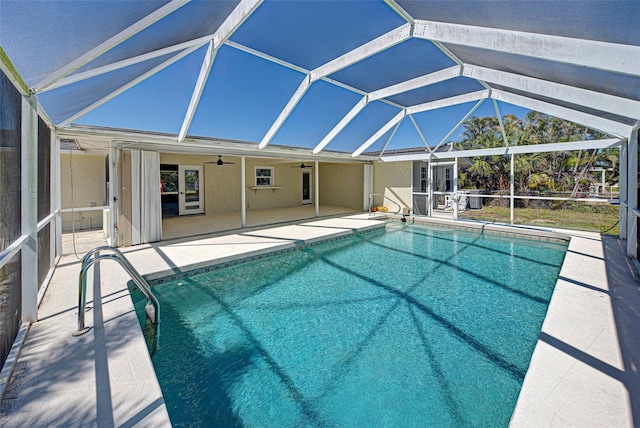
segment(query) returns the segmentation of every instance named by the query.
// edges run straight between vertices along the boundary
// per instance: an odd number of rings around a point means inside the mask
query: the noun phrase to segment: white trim
[[[299,86],[268,131],[258,146],[259,149],[264,149],[271,141],[280,128],[295,108],[306,92],[312,83],[309,75],[307,75],[300,84]]]
[[[93,211],[100,211],[109,208],[108,204],[107,206],[103,206],[85,207],[80,207],[68,208],[60,209],[61,214],[62,213],[70,212]]]
[[[444,69],[406,81],[377,90],[369,93],[369,102],[383,98],[392,96],[448,80],[461,76],[462,72],[462,67],[458,66],[453,66],[448,68]]]
[[[302,205],[310,205],[314,203],[314,200],[312,195],[315,190],[315,187],[313,181],[313,177],[311,173],[312,172],[307,169],[303,169],[305,170],[301,170],[302,178],[302,194],[303,196],[302,201]],[[304,176],[306,175],[308,176],[309,190],[309,197],[306,199],[304,199]]]
[[[207,81],[218,50],[214,50],[213,40],[212,42],[210,42],[201,67],[192,95],[178,137],[178,142],[183,142],[191,124]]]
[[[22,235],[14,241],[6,248],[0,253],[0,269],[6,265],[23,247],[30,237],[27,235]]]
[[[39,92],[76,70],[82,67],[93,60],[161,19],[188,3],[189,0],[172,0],[170,3],[166,4],[127,28],[110,38],[46,77],[32,87],[35,92]]]
[[[21,278],[22,284],[21,290],[22,296],[22,317],[21,322],[33,322],[37,320],[38,264],[37,239],[37,215],[38,199],[37,195],[38,183],[38,128],[37,99],[35,95],[22,98],[21,115],[22,119],[21,142],[21,219],[22,235],[28,235],[28,240],[21,250],[22,274]]]
[[[616,139],[604,139],[602,140],[593,140],[559,143],[554,143],[503,147],[445,152],[423,153],[381,157],[382,162],[391,162],[421,160],[425,161],[431,157],[435,159],[454,159],[460,157],[466,157],[485,156],[518,154],[578,150],[584,150],[610,148],[619,146],[622,140]]]
[[[62,218],[60,210],[61,208],[61,171],[60,146],[58,136],[56,131],[52,131],[52,140],[54,143],[54,149],[52,152],[53,161],[52,176],[54,179],[55,185],[53,185],[55,196],[55,202],[54,209],[56,214],[55,229],[55,246],[56,250],[55,253],[58,258],[62,255]]]
[[[319,190],[320,192],[319,170],[319,161],[316,160],[315,163],[314,167],[315,189],[315,216],[319,218],[320,212],[319,210],[320,206],[320,195]]]
[[[631,132],[631,126],[564,107],[542,101],[511,93],[506,91],[493,89],[490,96],[494,99],[519,106],[567,120],[610,134],[623,138],[627,138]]]
[[[55,259],[62,253],[58,251],[57,242],[57,226],[58,222],[57,191],[60,186],[58,178],[58,172],[59,164],[57,161],[57,143],[55,131],[50,130],[50,179],[49,181],[50,211],[53,215],[50,230],[50,266],[55,266]]]
[[[53,212],[37,223],[37,232],[39,232],[50,223],[51,223],[54,218],[55,218],[56,214],[57,213]]]
[[[640,102],[629,99],[544,80],[483,67],[464,64],[463,76],[475,79],[559,100],[631,118],[640,117]]]
[[[220,26],[214,35],[213,41],[214,49],[216,50],[230,38],[233,34],[251,15],[258,7],[262,4],[263,0],[241,0],[241,1]]]
[[[376,54],[393,46],[411,37],[411,24],[407,23],[381,36],[366,43],[315,69],[311,73],[311,80],[315,81],[327,76]]]
[[[628,206],[627,211],[627,231],[626,241],[627,247],[626,252],[627,256],[637,260],[638,257],[638,246],[637,242],[638,224],[639,217],[635,215],[638,208],[638,197],[637,193],[638,177],[638,144],[639,130],[634,130],[629,136],[627,148],[627,169],[626,173],[627,187],[626,201]],[[620,193],[620,197],[624,196]]]
[[[255,166],[254,169],[254,181],[253,179],[254,186],[258,188],[263,187],[275,187],[274,172],[274,167],[264,166]],[[258,171],[259,169],[264,170],[270,170],[269,180],[269,184],[259,184],[258,182],[258,178],[267,178],[264,176],[258,176]]]
[[[204,185],[205,187],[204,170],[203,165],[188,165],[180,164],[178,167],[178,184],[179,216],[195,214],[201,214],[205,212]],[[195,204],[186,200],[187,195],[186,190],[186,171],[198,171],[198,202]],[[198,208],[189,208],[196,206]]]
[[[504,52],[592,68],[637,76],[640,75],[640,47],[614,43],[516,31],[496,28],[491,28],[422,20],[415,20],[414,37],[471,47]]]
[[[246,222],[247,218],[246,207],[246,159],[245,155],[240,157],[241,161],[241,227],[244,228],[246,227]]]
[[[316,154],[322,151],[355,117],[367,106],[368,102],[368,97],[364,96],[334,127],[322,140],[313,150],[312,153]]]
[[[355,151],[352,153],[352,157],[357,157],[369,147],[373,144],[383,135],[395,125],[402,120],[403,120],[406,115],[406,110],[402,110],[390,120]]]
[[[309,149],[289,147],[270,146],[260,151],[255,143],[241,141],[214,139],[216,138],[189,137],[180,145],[176,144],[177,134],[161,134],[119,129],[104,129],[81,125],[71,125],[65,128],[58,128],[58,134],[63,138],[80,138],[84,141],[91,142],[93,147],[107,149],[111,140],[117,148],[134,147],[149,150],[199,154],[228,155],[238,155],[243,154],[261,158],[277,158],[303,160],[311,161],[317,159],[329,161],[344,160],[350,162],[369,161],[365,160],[352,159],[351,153],[333,152],[324,152],[319,155],[313,155]]]
[[[626,239],[627,235],[627,207],[626,200],[629,183],[627,171],[628,166],[627,151],[629,140],[620,145],[619,152],[619,197],[620,203],[618,216],[619,218],[619,239]]]
[[[477,101],[481,99],[487,98],[491,95],[489,90],[482,90],[442,99],[429,102],[412,106],[407,108],[407,114],[411,115],[435,109]]]
[[[118,188],[118,175],[119,171],[118,163],[120,152],[120,150],[116,150],[114,143],[110,141],[108,150],[109,168],[109,192],[107,196],[108,198],[109,212],[109,240],[110,245],[118,247],[119,243],[119,231],[117,225],[119,220],[118,197],[119,199]]]

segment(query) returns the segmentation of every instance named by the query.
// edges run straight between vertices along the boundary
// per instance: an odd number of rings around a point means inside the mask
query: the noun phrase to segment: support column
[[[454,220],[458,220],[459,201],[458,186],[458,157],[454,158],[453,183],[453,195],[454,193],[453,202],[453,206]]]
[[[118,217],[117,206],[117,197],[118,193],[117,180],[118,175],[117,172],[117,151],[113,142],[111,142],[109,147],[108,160],[109,175],[108,190],[109,220],[108,229],[109,227],[109,244],[113,246],[117,246],[117,242],[118,234],[116,225]]]
[[[638,197],[637,199],[638,185],[638,130],[634,130],[631,134],[628,142],[627,159],[628,157],[627,178],[627,238],[627,256],[635,259],[638,257],[637,238],[637,232],[638,218],[633,211],[638,208]]]
[[[319,161],[315,161],[314,169],[315,193],[315,216],[319,218],[319,209],[320,205],[319,192]]]
[[[364,164],[363,167],[364,182],[363,183],[363,211],[370,211],[370,200],[369,196],[373,193],[373,164]]]
[[[246,160],[245,156],[241,156],[241,227],[244,228],[246,227]]]
[[[619,209],[619,239],[627,239],[627,201],[628,183],[629,179],[628,174],[628,147],[629,141],[628,141],[620,145],[619,160],[619,202],[620,200]]]
[[[510,165],[510,224],[514,226],[514,154],[511,154]]]
[[[61,182],[60,145],[56,132],[52,130],[52,149],[51,153],[52,159],[52,165],[51,169],[52,175],[52,206],[53,210],[56,214],[54,223],[53,224],[55,244],[55,258],[62,256],[62,224],[61,203]]]
[[[427,165],[428,165],[427,172],[427,186],[428,184],[427,193],[427,216],[432,216],[433,197],[432,174],[431,157],[429,157]]]
[[[37,321],[38,266],[37,247],[37,172],[38,167],[37,146],[38,142],[37,135],[38,125],[37,98],[34,94],[22,99],[22,106],[21,185],[21,195],[22,235],[28,235],[27,240],[21,251],[22,263],[22,323]]]

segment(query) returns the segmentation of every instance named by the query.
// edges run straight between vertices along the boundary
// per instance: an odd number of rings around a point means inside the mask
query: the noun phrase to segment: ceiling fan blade
[[[291,166],[291,168],[309,169],[312,169],[313,167],[313,165],[306,165],[303,163],[302,163],[299,165]]]

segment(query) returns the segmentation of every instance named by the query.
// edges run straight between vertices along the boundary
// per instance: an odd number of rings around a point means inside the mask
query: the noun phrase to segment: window
[[[258,187],[269,187],[273,186],[273,167],[255,167],[255,185]]]

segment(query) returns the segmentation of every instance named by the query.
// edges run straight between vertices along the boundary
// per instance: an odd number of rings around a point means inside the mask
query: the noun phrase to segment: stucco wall
[[[279,160],[252,158],[246,158],[246,188],[247,210],[256,210],[298,206],[302,205],[302,173],[295,163],[283,163]],[[204,165],[204,185],[205,213],[209,214],[233,212],[239,212],[241,208],[241,158],[227,155],[223,156],[224,161],[234,163],[221,166],[216,165],[217,156],[197,155],[187,155],[162,153],[159,160],[163,164],[186,165]],[[278,189],[252,189],[255,185],[255,167],[273,167],[273,183]],[[204,162],[214,162],[209,164]]]
[[[247,210],[255,210],[288,207],[299,206],[302,204],[302,173],[300,168],[295,168],[296,164],[290,163],[279,163],[270,160],[260,159],[247,159],[246,166],[247,202]],[[255,186],[255,167],[274,167],[273,184],[281,188],[273,190],[266,189],[262,190],[254,190],[249,188]]]
[[[61,209],[71,208],[71,175],[73,175],[73,204],[74,208],[97,206],[103,206],[106,202],[105,158],[101,155],[89,155],[77,152],[70,155],[66,152],[62,152],[60,156],[61,191]],[[91,229],[102,228],[102,210],[97,211],[80,211],[74,212],[75,230],[87,229],[90,225]],[[71,213],[62,213],[63,232],[68,232],[72,230]],[[70,158],[72,163],[70,167]]]
[[[363,209],[363,196],[364,168],[363,164],[321,163],[319,172],[320,188],[320,201],[321,205],[326,205],[347,207],[359,210]]]
[[[412,178],[412,166],[410,161],[405,162],[388,162],[390,163],[379,162],[374,164],[374,186],[373,184],[374,193],[382,194],[391,199],[398,202],[402,207],[411,208]],[[390,211],[397,209],[396,205],[385,199],[383,205],[389,208]],[[374,198],[374,205],[378,205],[382,204],[381,197]]]

